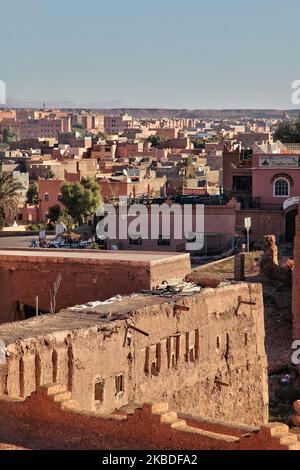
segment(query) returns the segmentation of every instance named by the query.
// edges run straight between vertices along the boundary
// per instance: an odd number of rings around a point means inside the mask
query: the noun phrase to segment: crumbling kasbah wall
[[[228,422],[260,425],[268,421],[267,363],[264,345],[264,327],[262,290],[260,285],[243,283],[222,286],[216,289],[204,289],[200,293],[188,297],[158,298],[154,296],[142,295],[126,298],[121,301],[83,310],[69,309],[54,316],[49,315],[23,322],[1,325],[0,338],[7,346],[7,364],[1,367],[0,394],[6,398],[30,397],[39,386],[54,383],[61,384],[71,392],[72,399],[79,409],[104,414],[112,413],[125,405],[159,402],[168,402],[171,408],[190,415],[219,419]]]
[[[264,252],[261,259],[260,264],[260,273],[266,277],[270,279],[276,280],[281,282],[288,286],[292,286],[293,278],[294,261],[290,259],[286,259],[279,261],[278,252],[278,248],[276,244],[276,235],[268,235],[264,237],[265,246],[264,244]]]
[[[294,261],[293,284],[292,306],[293,316],[293,335],[294,339],[299,340],[300,338],[300,217],[298,216],[296,220],[296,234],[294,244]]]
[[[37,295],[40,312],[48,312],[50,305],[50,296],[49,292],[60,273],[62,277],[56,300],[57,311],[70,306],[96,300],[105,300],[116,295],[126,295],[143,290],[148,290],[160,284],[171,277],[181,279],[191,272],[190,258],[188,254],[153,254],[117,252],[102,252],[74,251],[70,252],[47,250],[40,252],[25,250],[6,251],[0,250],[0,323],[12,321],[19,319],[18,302],[35,308]]]

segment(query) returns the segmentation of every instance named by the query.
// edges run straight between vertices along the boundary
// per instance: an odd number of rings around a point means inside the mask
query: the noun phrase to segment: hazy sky
[[[25,101],[70,100],[76,103],[118,101],[131,106],[189,108],[242,108],[246,107],[293,108],[291,101],[291,82],[300,78],[300,4],[299,0],[89,0],[0,0],[0,45],[1,49],[0,78],[6,82],[8,97]]]

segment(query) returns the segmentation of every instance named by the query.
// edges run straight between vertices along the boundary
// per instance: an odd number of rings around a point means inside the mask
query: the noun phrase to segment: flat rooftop
[[[46,250],[34,249],[26,249],[22,250],[18,249],[0,249],[0,257],[15,257],[54,258],[77,259],[85,259],[117,261],[133,261],[137,262],[141,261],[148,262],[152,262],[182,256],[188,256],[187,254],[173,253],[149,252],[127,251],[119,250],[121,251],[102,251],[80,250],[44,249]]]
[[[98,302],[92,302],[89,304],[72,307],[61,311],[54,315],[48,314],[22,321],[9,323],[0,324],[0,340],[7,345],[15,342],[21,340],[31,339],[40,336],[46,336],[60,332],[78,330],[99,325],[107,328],[110,323],[113,328],[116,321],[123,320],[134,315],[135,311],[148,306],[159,305],[173,300],[171,299],[150,295],[138,294],[130,296],[117,298],[110,301]]]
[[[120,322],[134,317],[138,311],[147,307],[157,306],[157,308],[163,304],[170,304],[174,306],[177,302],[181,305],[184,299],[198,296],[204,294],[213,295],[217,294],[222,295],[222,292],[236,290],[236,284],[222,284],[215,289],[206,289],[184,281],[178,281],[177,285],[182,287],[176,293],[169,295],[168,288],[174,286],[175,280],[172,285],[166,284],[167,290],[162,292],[160,287],[149,292],[133,294],[128,296],[117,296],[105,301],[95,301],[85,304],[67,308],[60,311],[56,315],[48,314],[44,314],[27,320],[9,323],[4,323],[0,325],[0,341],[7,345],[20,341],[51,335],[66,333],[72,331],[95,327],[96,326],[107,329],[114,328]]]

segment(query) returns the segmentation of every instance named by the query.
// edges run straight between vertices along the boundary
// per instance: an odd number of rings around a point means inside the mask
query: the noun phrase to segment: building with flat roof
[[[61,400],[78,413],[94,413],[100,417],[111,414],[130,406],[164,402],[179,413],[205,418],[221,420],[225,423],[236,423],[259,426],[268,422],[268,401],[267,364],[264,343],[264,330],[262,290],[260,285],[234,284],[211,289],[206,289],[179,281],[177,294],[170,295],[159,289],[160,295],[135,295],[104,302],[92,302],[62,311],[55,315],[47,315],[17,323],[0,326],[0,340],[6,347],[7,357],[4,365],[0,365],[0,399],[27,399],[40,388],[53,385],[53,393],[62,393]]]

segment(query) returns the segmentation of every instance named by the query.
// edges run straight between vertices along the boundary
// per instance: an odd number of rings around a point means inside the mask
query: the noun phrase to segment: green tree
[[[4,226],[5,216],[14,217],[18,210],[19,200],[20,202],[20,196],[19,192],[21,188],[20,184],[15,182],[11,174],[1,174],[0,177],[0,228]]]
[[[275,141],[279,140],[283,143],[291,143],[295,142],[295,135],[294,130],[290,123],[281,123],[276,130],[274,134],[274,139]]]
[[[177,169],[177,173],[179,176],[181,181],[180,188],[181,186],[181,191],[183,194],[184,190],[184,189],[187,185],[188,179],[193,178],[195,178],[195,165],[192,158],[190,157],[186,157],[188,158],[185,158],[178,164]]]
[[[68,230],[72,230],[74,227],[74,223],[72,217],[68,214],[66,210],[63,210],[60,216],[57,221],[58,222],[62,223],[66,226]]]
[[[85,222],[87,219],[95,214],[98,207],[102,205],[102,198],[100,194],[100,188],[97,182],[91,178],[82,179],[81,183],[64,183],[61,188],[62,197],[61,202],[65,207],[67,212],[73,219],[77,223]]]
[[[205,140],[203,139],[198,138],[193,140],[192,141],[193,145],[194,143],[194,148],[197,149],[204,149],[205,147]]]
[[[35,183],[31,185],[30,185],[26,195],[26,202],[31,205],[37,205],[39,202],[38,187],[36,183]]]
[[[98,139],[105,140],[105,142],[108,138],[108,134],[104,132],[99,132],[97,135]]]
[[[47,180],[51,180],[56,178],[56,176],[54,172],[51,169],[49,170],[45,173],[42,175],[42,179],[43,178]]]
[[[300,143],[300,114],[296,121],[292,122],[284,122],[280,123],[276,130],[274,134],[274,139],[275,141],[279,140],[283,143]]]
[[[163,147],[163,143],[167,141],[163,138],[157,135],[151,135],[153,136],[149,136],[147,140],[151,145],[154,148],[161,148],[162,145]]]
[[[54,222],[58,221],[63,214],[63,211],[60,205],[58,204],[55,205],[48,208],[48,217],[51,222]]]
[[[72,131],[77,133],[80,134],[81,138],[85,137],[86,131],[81,123],[74,123],[72,126]]]
[[[18,140],[18,135],[10,128],[4,128],[2,134],[2,139],[4,143],[9,144]]]
[[[208,142],[213,143],[219,143],[221,140],[219,136],[216,135],[214,136],[209,137]]]
[[[84,130],[84,128],[82,124],[77,122],[78,123],[74,123],[72,126],[73,129],[78,130]]]

